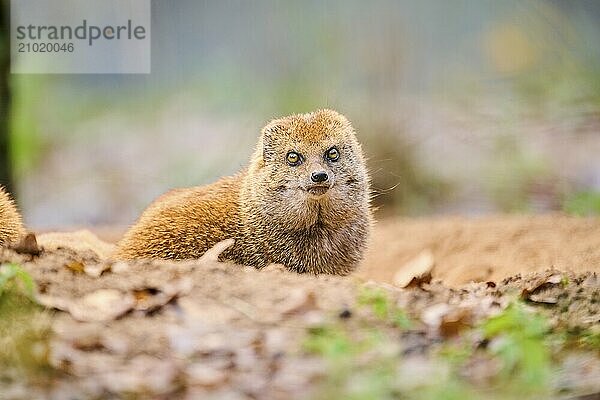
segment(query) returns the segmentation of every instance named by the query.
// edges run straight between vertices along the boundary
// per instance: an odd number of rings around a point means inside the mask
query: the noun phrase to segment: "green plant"
[[[35,284],[31,276],[16,264],[5,264],[0,267],[0,381],[11,378],[10,372],[16,370],[25,375],[38,381],[44,378],[51,369],[47,360],[48,347],[47,342],[50,330],[51,313],[42,309],[34,300]]]
[[[379,288],[363,287],[359,293],[358,298],[358,304],[360,305],[369,307],[375,316],[381,320],[391,323],[397,327],[403,329],[407,329],[411,327],[411,322],[405,311],[397,306],[390,298],[388,293],[383,289]]]
[[[574,346],[586,349],[595,350],[600,352],[600,328],[594,326],[587,329],[576,329],[573,331],[565,333],[564,342],[567,344],[573,344]]]
[[[494,138],[494,152],[488,161],[485,185],[491,199],[499,209],[505,212],[516,212],[531,211],[533,204],[535,190],[541,190],[552,199],[559,198],[560,189],[546,158],[524,149],[516,134],[510,133],[512,128],[508,126],[505,134],[499,135]]]
[[[327,326],[322,326],[310,328],[308,332],[308,336],[303,344],[303,348],[308,352],[324,356],[328,358],[336,358],[348,356],[355,353],[357,349],[356,343],[353,343],[346,333],[339,327]]]
[[[503,378],[505,385],[512,384],[525,388],[532,392],[543,390],[547,387],[551,371],[550,366],[550,353],[546,345],[547,334],[549,333],[549,325],[545,318],[539,315],[526,311],[522,304],[515,302],[510,305],[501,313],[484,321],[481,326],[484,337],[492,342],[488,351],[502,361]]]
[[[565,200],[563,204],[563,209],[566,213],[583,216],[588,215],[600,215],[600,192],[592,191],[584,191],[576,193]]]
[[[0,266],[0,298],[2,297],[3,293],[11,287],[15,286],[24,294],[29,298],[33,299],[35,295],[35,284],[30,275],[19,266],[15,264],[5,264]]]

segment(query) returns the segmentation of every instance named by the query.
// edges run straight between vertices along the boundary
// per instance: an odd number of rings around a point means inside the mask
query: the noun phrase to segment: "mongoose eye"
[[[334,147],[333,147],[328,150],[327,151],[325,155],[328,160],[332,161],[336,161],[338,160],[340,155],[338,150]]]
[[[287,153],[286,159],[288,164],[292,166],[296,166],[300,164],[301,162],[301,155],[295,152],[291,151]]]

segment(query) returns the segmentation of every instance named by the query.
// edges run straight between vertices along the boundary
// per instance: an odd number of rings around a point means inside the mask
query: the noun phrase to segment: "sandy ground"
[[[518,298],[528,303],[534,314],[547,315],[551,328],[567,332],[586,332],[600,325],[600,278],[590,271],[600,272],[600,220],[555,215],[536,217],[439,218],[390,220],[378,223],[372,247],[364,266],[352,277],[297,275],[271,266],[264,271],[218,262],[215,253],[197,261],[120,263],[104,259],[112,247],[89,232],[37,235],[42,252],[0,249],[0,261],[17,263],[32,275],[38,287],[37,301],[50,311],[50,335],[30,348],[44,347],[42,361],[51,371],[49,377],[37,381],[10,367],[0,371],[0,399],[57,398],[191,398],[272,399],[347,396],[346,385],[366,379],[363,390],[376,384],[381,365],[394,365],[384,373],[390,393],[417,393],[432,382],[423,381],[424,376],[448,377],[448,372],[435,353],[462,332],[471,332],[483,320],[499,313]],[[567,354],[552,355],[557,370],[547,386],[554,393],[581,394],[600,393],[600,354],[575,349]],[[476,352],[460,370],[460,377],[478,387],[488,387],[499,375],[497,361]],[[406,290],[390,285],[416,266],[432,272],[433,282],[425,278]],[[331,363],[376,335],[378,346],[342,361],[345,383],[337,382],[340,365]],[[466,341],[475,350],[489,345],[477,334],[469,334]],[[405,327],[390,310],[401,310],[412,323]],[[306,348],[307,340],[321,351],[318,355]],[[573,272],[540,272],[552,268]]]
[[[433,277],[442,280],[445,284],[453,286],[475,281],[497,281],[509,276],[554,268],[559,270],[580,272],[589,271],[600,272],[600,218],[578,218],[558,214],[541,216],[515,216],[511,215],[475,218],[456,217],[452,218],[431,218],[415,219],[403,218],[380,221],[376,227],[371,249],[363,266],[357,275],[363,278],[392,283],[395,273],[421,253],[430,252],[434,259]]]
[[[430,253],[433,258],[433,277],[441,280],[447,285],[454,286],[472,282],[482,282],[501,279],[518,274],[541,271],[551,268],[573,272],[600,271],[600,218],[583,218],[557,214],[544,215],[505,215],[476,217],[387,218],[376,223],[370,249],[361,267],[355,275],[361,279],[394,283],[394,275],[412,261],[424,253]],[[102,227],[93,229],[94,234],[103,241],[94,240],[93,235],[83,232],[76,234],[44,234],[41,239],[51,249],[66,243],[72,248],[90,247],[101,255],[108,255],[112,249],[106,243],[116,243],[127,228]]]

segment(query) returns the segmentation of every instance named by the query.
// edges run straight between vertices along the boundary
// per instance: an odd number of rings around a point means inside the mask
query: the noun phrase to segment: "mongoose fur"
[[[5,246],[17,242],[26,233],[22,223],[21,216],[16,207],[14,202],[4,188],[0,187],[0,246]]]
[[[361,147],[350,123],[343,115],[331,110],[319,110],[314,112],[289,116],[273,120],[263,128],[255,151],[247,168],[236,175],[224,178],[210,185],[173,190],[161,196],[146,209],[135,225],[130,228],[118,245],[115,259],[196,259],[217,243],[228,238],[235,238],[235,244],[223,253],[222,258],[259,268],[271,263],[284,264],[290,271],[344,275],[353,271],[362,259],[373,221],[370,205],[370,181]]]

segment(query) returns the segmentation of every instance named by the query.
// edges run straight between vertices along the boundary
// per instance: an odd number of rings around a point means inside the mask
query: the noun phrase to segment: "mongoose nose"
[[[316,183],[320,183],[324,182],[328,180],[328,175],[327,173],[323,171],[318,171],[320,172],[313,172],[311,175],[311,180]]]

